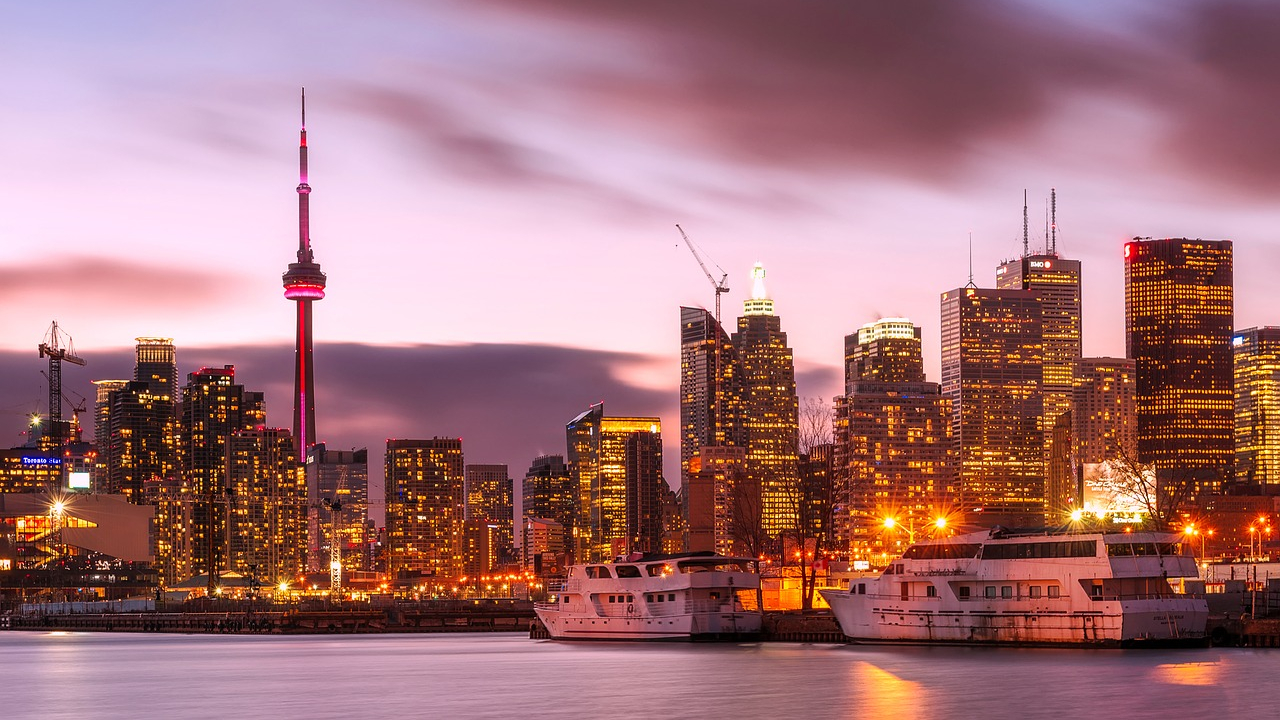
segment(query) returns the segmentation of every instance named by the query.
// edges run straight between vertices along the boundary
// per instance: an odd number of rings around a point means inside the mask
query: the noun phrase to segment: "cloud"
[[[644,65],[612,63],[574,69],[564,86],[581,101],[652,130],[671,134],[739,161],[788,168],[883,171],[933,179],[947,178],[971,162],[984,144],[1028,136],[1039,128],[1055,107],[1055,97],[1078,87],[1101,88],[1114,83],[1113,70],[1135,56],[1118,41],[1063,32],[1064,20],[1003,3],[920,0],[886,3],[851,3],[841,0],[778,3],[771,0],[657,0],[641,3],[601,3],[584,0],[489,0],[489,4],[588,29],[578,36],[628,37],[651,61]]]
[[[76,302],[83,304],[131,302],[154,303],[155,298],[181,296],[190,301],[204,301],[232,294],[235,282],[225,275],[134,263],[103,257],[78,256],[58,258],[42,258],[38,261],[10,262],[0,267],[0,301],[11,302],[36,300],[53,292],[74,291]],[[50,276],[50,267],[58,268],[55,276]]]
[[[387,87],[375,84],[351,82],[339,90],[348,106],[367,117],[390,127],[412,143],[410,147],[423,155],[430,166],[472,182],[522,191],[541,190],[576,196],[614,211],[645,215],[670,214],[644,198],[614,185],[592,179],[582,168],[572,166],[567,158],[516,139],[516,135],[485,119],[478,110],[464,110],[460,104],[439,100],[426,93]]]

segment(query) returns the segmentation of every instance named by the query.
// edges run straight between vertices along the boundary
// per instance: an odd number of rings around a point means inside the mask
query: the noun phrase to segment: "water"
[[[1123,719],[1273,717],[1280,690],[1272,680],[1280,673],[1280,650],[1219,649],[1144,651],[886,647],[788,644],[704,645],[599,643],[583,644],[531,640],[518,634],[319,636],[231,636],[0,632],[0,718],[556,718],[560,720],[600,718],[843,718],[893,719],[1114,717]]]

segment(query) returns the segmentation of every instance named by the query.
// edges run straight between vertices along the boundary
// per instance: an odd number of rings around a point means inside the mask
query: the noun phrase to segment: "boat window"
[[[1030,586],[1028,591],[1031,598],[1039,598],[1042,594],[1042,590],[1041,586],[1035,585]]]
[[[884,575],[891,575],[895,573],[895,566],[889,565],[883,572]]]
[[[632,565],[617,565],[615,568],[616,575],[620,578],[637,578],[641,577],[640,569],[636,566]]]
[[[858,583],[857,590],[858,594],[866,594],[866,583]]]
[[[1095,557],[1097,540],[1074,540],[1068,541],[989,544],[982,546],[982,560],[1036,559],[1083,557]]]
[[[937,543],[939,544],[915,545],[911,547],[903,554],[903,558],[928,560],[935,559],[964,559],[976,557],[982,545],[965,543]]]
[[[612,574],[606,566],[588,566],[586,569],[587,578],[611,578]]]
[[[1060,592],[1060,588],[1055,585],[1049,585],[1047,591],[1048,597],[1053,598],[1059,597]]]
[[[901,595],[901,600],[908,600],[910,596],[910,586],[908,582],[900,583]]]
[[[1013,596],[1013,590],[1012,586],[1001,586],[1001,599],[1011,599]]]
[[[563,597],[563,601],[565,604],[569,603],[569,598],[567,595]]]
[[[926,588],[926,597],[938,597],[937,588],[933,585],[927,585]]]
[[[710,592],[709,595],[710,599],[720,599],[720,593],[718,592]]]
[[[626,597],[626,602],[631,603],[635,602],[634,601],[634,596],[631,594],[627,594]]]
[[[984,597],[992,599],[996,597],[996,586],[985,586],[984,591]]]
[[[676,594],[672,593],[668,595],[668,597],[669,601],[674,602],[675,600],[675,595]]]
[[[647,574],[651,577],[656,577],[668,574],[671,574],[672,570],[669,565],[661,564],[653,564],[646,567]]]
[[[958,588],[959,594],[960,599],[968,599],[970,596],[971,588],[967,586],[962,586]]]
[[[1183,550],[1181,543],[1119,543],[1107,545],[1108,555],[1112,557],[1139,556],[1177,556],[1182,554]]]

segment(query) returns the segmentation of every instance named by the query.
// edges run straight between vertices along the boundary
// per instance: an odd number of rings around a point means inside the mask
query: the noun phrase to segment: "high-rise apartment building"
[[[514,556],[514,527],[513,522],[514,500],[514,482],[505,464],[468,464],[465,468],[465,505],[464,514],[466,520],[493,526],[491,551],[497,564],[511,561]],[[492,569],[486,566],[485,571]]]
[[[952,434],[957,452],[959,479],[958,500],[965,513],[983,511],[972,519],[985,524],[1039,525],[1045,511],[1045,439],[1043,431],[1041,302],[1034,291],[981,289],[970,286],[947,291],[941,295],[942,360],[941,394],[952,402]]]
[[[461,572],[464,510],[464,463],[461,438],[436,438],[428,440],[387,440],[385,468],[386,516],[386,537],[389,573],[394,578],[416,575],[430,575],[443,580],[457,577]]]
[[[890,517],[904,528],[928,526],[939,514],[952,509],[956,473],[952,426],[952,402],[941,394],[937,383],[925,382],[919,330],[907,319],[889,318],[863,326],[858,332],[846,337],[846,394],[836,399],[835,414],[833,543],[856,560],[873,559],[893,550],[899,537],[885,530],[884,521]]]
[[[1135,361],[1137,377],[1138,461],[1155,465],[1158,478],[1167,481],[1193,480],[1199,492],[1214,491],[1233,476],[1235,423],[1234,414],[1232,342],[1233,324],[1232,242],[1180,238],[1154,239],[1136,238],[1125,245],[1126,355]]]
[[[522,482],[522,516],[556,520],[570,536],[577,524],[579,497],[578,487],[562,455],[546,455],[534,458]]]
[[[292,580],[306,570],[305,480],[290,430],[280,428],[256,428],[235,431],[227,441],[228,535],[228,569],[254,579],[268,587]]]
[[[229,540],[228,511],[233,498],[227,476],[228,444],[235,433],[254,429],[265,424],[265,410],[263,392],[246,392],[236,381],[234,366],[227,365],[222,368],[206,368],[190,373],[182,389],[181,412],[178,437],[178,463],[181,479],[186,483],[193,506],[189,536],[191,558],[189,563],[178,560],[175,566],[187,568],[191,574],[207,573],[214,576],[229,569]]]
[[[759,488],[747,486],[748,479],[745,471],[746,449],[742,447],[710,446],[703,448],[693,463],[681,493],[687,532],[686,546],[689,551],[713,551],[724,556],[749,553],[743,546],[742,537],[760,523]]]
[[[133,503],[143,503],[143,484],[158,478],[172,477],[177,461],[176,435],[177,427],[177,371],[175,350],[171,339],[141,337],[137,339],[134,379],[130,381],[110,380],[96,382],[95,437],[98,453],[96,491],[123,494]]]
[[[1235,477],[1239,483],[1255,488],[1280,485],[1280,327],[1257,327],[1235,332],[1232,341],[1234,364],[1235,456]]]
[[[655,417],[605,417],[603,403],[597,403],[566,424],[568,466],[579,491],[579,512],[582,523],[577,537],[577,556],[579,561],[602,561],[628,551],[652,551],[655,540],[650,537],[653,497],[668,489],[662,474],[661,445],[661,420]]]
[[[798,423],[799,405],[795,382],[793,355],[764,284],[765,270],[758,262],[752,271],[753,287],[751,298],[744,302],[744,310],[732,339],[737,350],[742,372],[742,420],[747,448],[746,471],[761,488],[762,521],[766,532],[775,536],[794,527],[794,497],[798,481]]]
[[[1081,261],[1060,258],[1055,251],[1042,254],[1033,254],[1002,263],[996,270],[996,288],[1002,290],[1026,290],[1032,292],[1041,303],[1041,328],[1043,340],[1042,363],[1042,392],[1044,405],[1042,427],[1047,437],[1051,434],[1058,417],[1071,409],[1074,364],[1082,357]]]
[[[137,337],[135,349],[136,359],[134,380],[147,383],[152,394],[159,396],[167,396],[176,405],[179,394],[175,347],[172,338],[146,337]]]

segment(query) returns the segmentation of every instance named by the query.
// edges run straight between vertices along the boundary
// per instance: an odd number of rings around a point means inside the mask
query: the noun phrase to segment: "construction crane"
[[[76,355],[72,341],[70,336],[60,331],[55,319],[46,335],[43,342],[38,346],[39,356],[49,358],[48,378],[49,382],[49,431],[52,435],[56,446],[60,447],[63,443],[61,423],[61,408],[63,395],[61,385],[61,366],[64,361],[80,366],[86,365],[86,360]]]
[[[341,534],[340,513],[342,509],[341,495],[345,489],[349,469],[347,465],[341,464],[338,469],[339,475],[333,498],[323,498],[323,505],[330,510],[332,522],[330,545],[330,593],[336,599],[340,599],[342,590]]]
[[[714,293],[715,322],[714,349],[714,380],[713,384],[715,416],[713,420],[712,442],[719,445],[721,430],[721,394],[720,387],[722,371],[721,366],[721,295],[730,291],[727,282],[728,275],[720,266],[716,265],[722,277],[717,281],[696,249],[694,245],[680,225],[676,224],[677,229],[686,245],[713,287]]]

